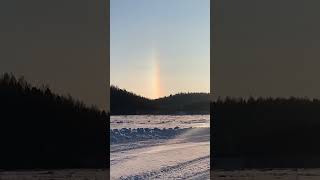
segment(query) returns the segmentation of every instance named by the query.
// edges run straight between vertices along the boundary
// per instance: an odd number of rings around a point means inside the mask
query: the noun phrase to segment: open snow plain
[[[205,115],[159,116],[149,115],[151,116],[111,116],[111,128],[110,135],[111,147],[110,151],[111,165],[111,179],[200,179],[210,179],[209,175],[210,163],[210,138],[209,115]]]

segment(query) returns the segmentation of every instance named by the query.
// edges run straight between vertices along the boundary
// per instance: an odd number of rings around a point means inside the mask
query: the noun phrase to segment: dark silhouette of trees
[[[160,98],[155,100],[155,103],[159,109],[160,112],[164,112],[165,114],[170,113],[170,114],[174,114],[178,112],[184,112],[188,114],[210,114],[209,93],[179,93],[177,94]]]
[[[122,114],[126,114],[128,115],[133,114],[148,113],[146,114],[153,112],[156,108],[154,104],[153,105],[152,100],[143,97],[119,88],[115,86],[111,86],[110,89],[110,110],[111,114],[115,115]]]
[[[114,115],[124,115],[147,114],[177,114],[181,113],[192,114],[209,114],[210,109],[209,93],[181,93],[174,95],[172,95],[153,100],[143,97],[119,88],[115,86],[111,86],[110,92],[111,114]]]
[[[320,167],[320,100],[316,99],[298,98],[254,98],[244,99],[228,98],[220,99],[211,103],[211,142],[213,146],[212,151],[212,160],[213,168],[232,166],[233,161],[226,165],[223,161],[229,158],[234,159],[241,159],[240,168],[277,167]]]
[[[22,78],[17,79],[11,74],[4,74],[0,79],[0,141],[1,145],[0,152],[0,169],[31,169],[38,168],[42,169],[61,168],[107,168],[109,155],[108,150],[109,139],[107,135],[109,120],[109,114],[94,107],[86,107],[84,103],[74,99],[70,96],[67,97],[53,94],[47,85],[40,88],[33,87]]]

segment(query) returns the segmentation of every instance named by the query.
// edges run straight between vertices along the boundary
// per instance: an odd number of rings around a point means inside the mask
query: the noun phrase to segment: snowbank
[[[133,129],[129,128],[115,129],[111,129],[110,132],[110,140],[111,144],[120,143],[124,143],[140,141],[144,140],[157,139],[169,139],[174,138],[178,135],[180,135],[193,128],[187,128],[181,129],[178,127],[174,127],[176,128],[165,128],[161,129],[157,128],[141,128]]]

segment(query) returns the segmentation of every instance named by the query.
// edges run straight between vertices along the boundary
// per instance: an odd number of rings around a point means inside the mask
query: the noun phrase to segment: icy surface
[[[111,150],[111,179],[209,179],[210,139],[209,116],[120,116],[115,117],[111,117]],[[120,117],[126,117],[123,119]]]

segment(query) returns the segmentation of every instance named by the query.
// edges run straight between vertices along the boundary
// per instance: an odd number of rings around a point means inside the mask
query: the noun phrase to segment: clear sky
[[[111,40],[110,45],[110,78],[111,84],[150,98],[156,98],[180,92],[210,92],[210,0],[111,0],[111,17],[110,22],[111,29],[110,36]]]

